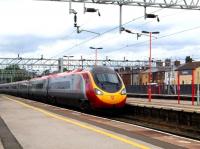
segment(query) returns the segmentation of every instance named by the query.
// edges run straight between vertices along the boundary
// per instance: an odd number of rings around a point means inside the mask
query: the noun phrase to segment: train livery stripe
[[[26,107],[42,113],[47,116],[52,117],[59,120],[75,125],[88,130],[101,134],[116,140],[126,143],[138,148],[143,149],[149,149],[151,148],[144,145],[137,143],[131,140],[129,140],[114,134],[112,134],[103,130],[98,129],[88,125],[75,121],[59,115],[55,114],[39,108],[32,106],[17,100],[12,99],[6,96],[2,96],[5,98],[12,101],[17,103]]]

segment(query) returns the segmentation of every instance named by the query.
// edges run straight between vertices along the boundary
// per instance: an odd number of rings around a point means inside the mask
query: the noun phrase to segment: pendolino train
[[[28,80],[4,84],[0,84],[0,93],[11,94],[17,96],[25,97],[30,98],[42,100],[46,102],[64,104],[78,107],[84,110],[90,108],[94,109],[111,108],[120,108],[124,107],[126,98],[126,91],[125,87],[121,78],[113,69],[103,66],[96,66],[87,70],[81,70],[79,69],[69,72],[60,73],[41,77]]]

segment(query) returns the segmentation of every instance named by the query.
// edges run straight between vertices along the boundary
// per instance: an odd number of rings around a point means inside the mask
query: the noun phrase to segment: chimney
[[[176,60],[174,63],[174,64],[177,68],[180,64],[180,61]]]

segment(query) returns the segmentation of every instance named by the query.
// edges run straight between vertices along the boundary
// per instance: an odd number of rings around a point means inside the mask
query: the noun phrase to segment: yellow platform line
[[[98,129],[95,128],[82,123],[78,122],[75,121],[59,115],[55,114],[39,108],[29,105],[17,100],[12,99],[8,97],[4,96],[4,98],[8,98],[7,99],[15,102],[28,108],[32,109],[36,111],[38,111],[50,117],[52,117],[56,119],[61,120],[66,122],[80,127],[83,128],[87,129],[92,131],[106,136],[120,141],[131,145],[138,148],[143,149],[150,149],[150,147],[145,146],[141,144],[135,142],[124,138],[108,132]]]

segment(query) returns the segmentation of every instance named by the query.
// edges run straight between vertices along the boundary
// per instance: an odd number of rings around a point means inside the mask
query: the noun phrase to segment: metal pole
[[[192,70],[192,105],[194,105],[194,96],[195,94],[194,89],[195,91],[194,86],[194,70]]]
[[[83,70],[83,59],[81,55],[81,66]]]
[[[122,5],[120,3],[119,7],[120,5],[120,12],[119,25],[119,33],[121,33],[122,23]]]
[[[197,72],[197,105],[199,105],[199,72]]]
[[[67,57],[68,59],[68,72],[69,70],[69,56]]]
[[[71,14],[71,0],[69,2],[69,14]]]
[[[177,88],[178,96],[178,104],[180,104],[180,78],[179,71],[177,72],[178,82],[178,90]]]
[[[97,66],[97,48],[95,48],[95,66]]]
[[[169,72],[168,75],[168,96],[170,93],[170,73],[172,72]]]
[[[3,69],[1,69],[1,83],[3,83]]]
[[[149,56],[150,54],[149,59],[149,81],[148,92],[149,96],[148,94],[149,98],[149,102],[151,102],[151,43],[152,45],[151,41],[151,37],[152,33],[150,31],[150,47],[149,51],[150,49],[149,53],[150,51]]]

